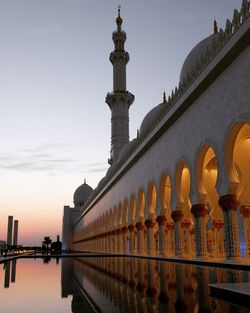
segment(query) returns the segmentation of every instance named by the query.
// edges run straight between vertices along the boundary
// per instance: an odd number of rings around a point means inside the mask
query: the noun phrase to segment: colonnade
[[[79,230],[75,230],[74,237],[75,248],[79,250],[123,254],[154,255],[183,257],[216,258],[231,258],[250,257],[250,165],[249,161],[250,149],[250,124],[239,122],[234,125],[227,138],[225,151],[217,150],[210,144],[204,144],[199,150],[196,156],[195,168],[191,167],[188,162],[181,160],[177,163],[174,177],[166,170],[164,164],[161,176],[140,187],[137,194],[133,193],[118,203],[114,207],[104,211],[91,223]],[[222,190],[221,185],[227,185],[227,193],[221,195],[218,190]],[[240,234],[239,222],[244,228],[244,235]]]

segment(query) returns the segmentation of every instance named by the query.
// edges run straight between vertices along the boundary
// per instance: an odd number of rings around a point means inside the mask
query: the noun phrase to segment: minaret
[[[111,166],[114,163],[118,160],[119,154],[124,145],[129,142],[129,115],[128,113],[130,105],[134,102],[134,95],[127,91],[126,86],[126,66],[129,61],[129,54],[124,49],[124,44],[126,40],[126,33],[121,29],[122,21],[123,21],[120,15],[120,5],[118,8],[118,17],[116,18],[117,30],[114,30],[112,38],[114,43],[114,51],[110,55],[110,61],[113,66],[113,91],[107,94],[106,98],[106,102],[109,106],[111,110],[111,155],[108,161]]]

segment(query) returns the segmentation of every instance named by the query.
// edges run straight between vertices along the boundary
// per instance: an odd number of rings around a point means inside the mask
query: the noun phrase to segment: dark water
[[[230,312],[249,313],[250,309],[234,305],[210,296],[209,283],[217,283],[250,282],[250,272],[236,270],[188,265],[131,258],[113,258],[109,257],[89,258],[67,258],[59,259],[21,259],[1,265],[0,274],[0,313],[26,312],[46,313],[48,312],[57,313],[75,312],[73,313],[104,312],[110,313],[115,312],[143,312],[147,313],[156,312],[210,312],[223,313]]]

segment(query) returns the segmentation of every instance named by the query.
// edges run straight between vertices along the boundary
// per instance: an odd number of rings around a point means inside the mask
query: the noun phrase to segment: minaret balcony
[[[118,91],[113,91],[108,93],[105,100],[106,102],[109,106],[112,111],[112,106],[119,102],[123,102],[128,104],[129,107],[134,101],[134,95],[131,93],[127,91],[120,91],[116,90]]]
[[[124,61],[124,62],[126,65],[129,61],[130,60],[129,53],[125,51],[117,50],[115,51],[110,53],[110,57],[109,59],[113,66],[117,61]]]

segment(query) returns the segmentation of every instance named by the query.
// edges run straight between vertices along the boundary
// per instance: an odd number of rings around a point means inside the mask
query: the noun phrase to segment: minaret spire
[[[121,27],[123,20],[120,15],[120,13],[121,5],[118,5],[118,15],[116,19],[117,29],[117,30],[121,30]]]
[[[121,29],[121,27],[123,20],[120,13],[121,6],[118,6],[118,15],[116,19],[117,30],[114,31],[112,37],[114,44],[114,51],[110,55],[110,61],[113,66],[113,91],[107,94],[106,98],[106,102],[109,106],[111,110],[111,155],[109,161],[109,165],[117,161],[121,150],[125,144],[129,142],[129,113],[128,113],[130,105],[134,102],[134,95],[127,91],[126,84],[126,66],[129,61],[129,54],[125,51],[124,46],[126,39],[126,32]]]

